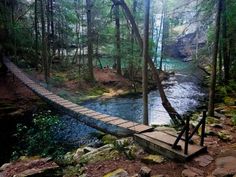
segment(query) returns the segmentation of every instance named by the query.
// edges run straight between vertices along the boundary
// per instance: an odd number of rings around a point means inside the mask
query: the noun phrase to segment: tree
[[[224,65],[224,80],[225,84],[228,84],[230,77],[230,69],[229,67],[230,63],[228,53],[228,45],[227,28],[227,20],[226,7],[227,9],[226,4],[227,6],[226,1],[227,0],[222,0],[222,38],[223,42],[222,45],[222,49]]]
[[[35,38],[35,50],[36,56],[35,54],[36,58],[36,63],[35,61],[37,70],[38,68],[38,0],[35,0],[35,4],[34,15],[34,24]]]
[[[143,123],[146,125],[148,125],[148,65],[149,47],[149,22],[150,4],[150,0],[145,0],[145,9],[144,32],[143,49],[143,72],[142,76],[143,80],[142,84],[143,92]]]
[[[162,20],[163,18],[163,22],[162,26],[163,24],[162,33],[162,38],[161,51],[160,64],[159,69],[162,70],[162,63],[164,58],[164,54],[165,50],[166,40],[168,37],[169,24],[167,16],[167,0],[163,0],[163,12],[162,16],[163,14]]]
[[[117,74],[121,75],[122,74],[121,67],[121,54],[120,39],[120,19],[119,6],[117,5],[116,4],[114,8],[115,18],[116,34],[116,51],[117,49],[116,56],[116,66]]]
[[[42,56],[44,71],[44,77],[47,84],[48,82],[49,74],[48,55],[48,48],[47,44],[48,44],[46,32],[45,17],[45,2],[44,0],[40,0],[41,17],[42,33]]]
[[[88,42],[87,40],[88,52],[88,65],[89,75],[89,79],[92,81],[94,81],[93,64],[93,52],[92,35],[92,25],[91,21],[92,19],[91,14],[92,4],[91,0],[86,0],[87,16],[87,34]]]
[[[217,5],[217,12],[215,26],[215,32],[214,45],[213,49],[212,64],[212,69],[210,85],[209,96],[208,111],[208,115],[210,116],[214,116],[214,103],[215,95],[216,79],[217,61],[218,50],[219,42],[220,30],[220,26],[222,6],[222,0],[218,0]]]

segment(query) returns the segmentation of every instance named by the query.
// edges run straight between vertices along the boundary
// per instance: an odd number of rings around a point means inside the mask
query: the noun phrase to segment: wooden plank
[[[77,106],[77,105],[71,102],[70,104],[63,104],[64,107],[69,108],[69,109]]]
[[[171,140],[169,138],[169,137],[166,133],[166,138],[164,141],[160,141],[160,139],[163,140],[163,134],[159,134],[155,132],[152,132],[155,134],[155,139],[153,134],[151,137],[149,133],[135,134],[134,139],[135,137],[135,141],[147,149],[152,151],[157,152],[171,159],[177,160],[179,161],[183,161],[183,162],[200,153],[206,151],[206,147],[202,147],[197,145],[193,145],[189,144],[189,151],[188,155],[185,155],[183,151],[183,148],[182,150],[178,150],[172,149],[171,142],[172,142],[173,142],[172,137]],[[171,141],[170,143],[169,140],[170,140]]]
[[[83,107],[78,105],[75,107],[70,109],[74,111],[79,110],[83,108],[85,107]]]
[[[90,113],[89,116],[92,117],[96,119],[96,116],[103,115],[101,113],[94,111],[94,113]]]
[[[131,130],[137,133],[140,133],[148,131],[152,131],[153,129],[154,128],[141,124],[128,128]]]
[[[125,120],[120,118],[116,120],[115,120],[112,122],[109,123],[113,125],[118,125],[128,122],[128,120]]]
[[[77,108],[79,109],[74,110],[75,112],[80,113],[83,111],[87,111],[90,110],[84,107],[81,108]]]
[[[139,124],[134,122],[133,122],[129,121],[122,124],[119,124],[119,127],[126,128],[128,129],[130,127],[134,127],[134,126]]]
[[[89,109],[85,110],[80,111],[80,114],[84,114],[85,116],[85,114],[94,113],[94,111]]]
[[[97,114],[97,112],[92,110],[90,112],[82,113],[89,117],[93,118],[93,116]]]
[[[117,120],[117,118],[111,117],[105,117],[107,118],[99,119],[103,122],[108,123],[112,121]]]
[[[104,119],[105,118],[110,117],[110,116],[105,114],[101,114],[99,115],[93,116],[93,118],[100,120]]]

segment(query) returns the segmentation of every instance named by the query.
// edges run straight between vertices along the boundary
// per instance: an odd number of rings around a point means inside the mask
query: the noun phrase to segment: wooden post
[[[202,123],[201,135],[201,139],[200,144],[202,147],[204,144],[205,131],[206,117],[206,111],[203,111],[203,116],[202,120],[203,118]]]
[[[184,154],[187,155],[188,154],[188,150],[189,136],[189,124],[190,118],[188,117],[186,117],[186,126],[185,137],[185,141]]]

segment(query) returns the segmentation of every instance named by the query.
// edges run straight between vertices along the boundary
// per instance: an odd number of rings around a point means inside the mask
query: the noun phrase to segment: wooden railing
[[[186,118],[186,122],[183,128],[179,134],[176,140],[172,146],[173,149],[177,149],[179,147],[177,146],[180,140],[184,134],[185,132],[185,136],[184,141],[185,141],[184,150],[184,154],[187,155],[188,153],[188,146],[194,134],[199,130],[199,129],[201,125],[201,135],[200,146],[204,146],[205,129],[206,121],[206,111],[203,111],[203,116],[199,123],[197,125],[191,133],[190,135],[190,118],[188,117]]]

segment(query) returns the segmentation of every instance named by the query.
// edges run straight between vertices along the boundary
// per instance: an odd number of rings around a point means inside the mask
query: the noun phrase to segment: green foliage
[[[135,154],[136,148],[135,146],[130,146],[130,142],[128,141],[123,141],[125,142],[119,141],[115,141],[114,144],[114,149],[121,153],[122,153],[130,160],[134,160],[136,156]]]
[[[64,175],[62,176],[67,177],[75,177],[79,175],[81,177],[86,176],[82,174],[84,173],[84,169],[85,168],[83,168],[78,165],[74,166],[69,166],[64,169],[63,172]]]
[[[59,125],[59,121],[58,117],[54,115],[49,111],[48,112],[40,113],[34,115],[34,118],[32,124],[33,125],[17,124],[17,131],[16,136],[19,141],[19,146],[17,146],[15,151],[14,151],[12,155],[14,159],[17,158],[22,155],[31,156],[39,155],[43,157],[47,156],[51,156],[55,158],[59,158],[64,152],[63,148],[60,146],[58,146],[52,135],[54,125]]]
[[[236,125],[236,113],[234,115],[233,113],[232,119],[231,117],[232,123],[235,127]]]

